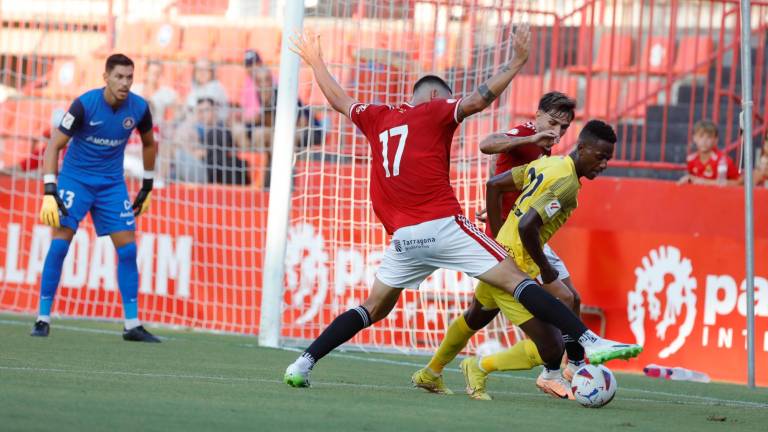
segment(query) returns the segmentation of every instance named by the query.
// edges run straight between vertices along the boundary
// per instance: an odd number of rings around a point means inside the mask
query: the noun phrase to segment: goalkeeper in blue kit
[[[135,235],[136,217],[148,210],[153,183],[153,172],[157,150],[149,105],[144,99],[129,91],[133,81],[134,65],[131,59],[121,54],[114,54],[107,58],[104,73],[105,87],[91,90],[76,98],[52,135],[44,156],[44,193],[40,217],[42,222],[53,228],[53,238],[43,266],[39,303],[39,312],[31,336],[48,336],[50,329],[50,316],[65,257],[80,222],[90,211],[97,236],[109,235],[116,249],[118,258],[117,275],[125,319],[123,339],[127,341],[161,342],[143,327],[138,319],[138,287],[139,281]],[[123,172],[123,161],[126,144],[134,128],[139,131],[143,148],[144,177],[141,189],[132,203],[129,199]],[[57,179],[59,152],[70,143]]]

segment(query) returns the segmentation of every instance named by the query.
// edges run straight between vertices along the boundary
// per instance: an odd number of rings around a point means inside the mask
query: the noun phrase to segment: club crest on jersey
[[[559,201],[556,199],[554,199],[545,206],[545,211],[547,215],[551,218],[552,217],[561,209],[561,205]]]
[[[507,133],[510,135],[518,135],[519,133],[519,129],[515,128],[513,128]]]
[[[127,117],[123,120],[122,124],[125,129],[131,129],[134,127],[135,123],[135,119],[132,117]]]

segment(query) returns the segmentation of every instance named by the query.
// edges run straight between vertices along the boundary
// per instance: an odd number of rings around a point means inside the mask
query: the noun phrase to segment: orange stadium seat
[[[279,27],[275,26],[258,26],[247,32],[247,48],[258,51],[263,61],[266,65],[273,66],[279,64],[281,40],[281,31]]]
[[[668,36],[651,36],[643,46],[642,53],[639,59],[638,59],[640,70],[647,73],[660,75],[665,74],[674,57],[674,42]]]
[[[144,53],[146,43],[152,26],[146,22],[141,22],[127,23],[127,22],[118,26],[116,33],[115,46],[114,51],[131,56],[140,55]]]
[[[509,109],[512,116],[531,117],[535,114],[538,106],[538,102],[541,96],[544,92],[544,77],[537,75],[517,75],[513,80],[508,90],[509,94]]]
[[[608,120],[615,116],[617,112],[619,98],[621,90],[621,83],[617,80],[609,80],[605,78],[592,78],[590,86],[587,91],[585,98],[585,103],[581,110],[577,109],[577,116],[582,117],[597,118]]]
[[[240,95],[245,82],[246,74],[245,67],[239,64],[221,64],[216,67],[216,77],[223,85],[226,91],[228,99],[231,104],[240,104]]]
[[[554,80],[545,79],[544,83],[548,84],[552,81],[552,87],[545,91],[559,91],[574,99],[578,99],[579,77],[568,74],[563,73],[559,74],[555,74]],[[543,92],[536,100],[538,100],[543,94]]]
[[[249,165],[249,172],[251,183],[250,187],[262,189],[263,184],[265,169],[268,158],[267,154],[264,152],[246,152],[242,151],[238,153],[238,157],[243,160],[247,161]]]
[[[81,77],[81,71],[75,59],[62,58],[54,60],[53,68],[47,77],[47,85],[38,92],[35,92],[36,95],[48,98],[71,98],[79,95],[82,80]]]
[[[181,54],[182,58],[212,57],[214,47],[218,38],[218,29],[213,27],[203,26],[190,26],[184,28],[182,35]]]
[[[243,28],[237,28],[223,27],[218,30],[219,33],[216,46],[213,52],[213,58],[217,60],[242,63],[245,50],[248,48],[248,32]]]
[[[693,73],[697,75],[706,75],[709,65],[707,61],[714,51],[714,43],[708,36],[685,36],[680,39],[677,54],[673,68],[673,70],[676,74],[687,73]],[[700,66],[696,67],[699,63]]]
[[[597,55],[592,66],[592,72],[605,72],[610,70],[619,71],[626,70],[630,65],[632,61],[632,36],[606,32],[601,37],[599,42]],[[580,52],[579,57],[584,63],[569,68],[570,72],[582,74],[587,73],[588,69],[586,63],[588,56],[585,52]],[[588,45],[584,43],[580,45],[580,50],[586,50]],[[611,44],[613,44],[613,54],[611,57]]]
[[[181,31],[179,27],[169,23],[147,23],[148,27],[148,33],[141,52],[144,56],[156,58],[170,58],[178,56],[180,47]]]
[[[622,104],[624,108],[620,108],[619,111],[624,117],[639,118],[645,118],[647,106],[657,104],[658,102],[658,94],[654,94],[661,88],[661,83],[655,80],[649,80],[647,81],[631,81],[626,84],[626,96]],[[637,107],[630,108],[637,103]]]

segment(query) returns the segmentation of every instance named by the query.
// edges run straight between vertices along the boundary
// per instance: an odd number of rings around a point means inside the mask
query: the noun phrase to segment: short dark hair
[[[598,140],[602,140],[614,144],[617,142],[617,137],[612,127],[608,124],[600,120],[589,120],[580,132],[578,139],[579,142],[594,143]]]
[[[717,125],[713,122],[709,120],[699,120],[694,124],[693,129],[694,133],[707,133],[716,137],[719,135]]]
[[[556,91],[552,91],[543,95],[540,100],[538,106],[538,110],[546,113],[557,112],[569,114],[571,121],[575,116],[576,101],[563,93]]]
[[[134,67],[134,62],[128,57],[123,54],[114,54],[109,56],[106,61],[105,66],[105,71],[108,73],[112,71],[116,66],[127,66]]]
[[[217,105],[216,104],[215,100],[213,98],[209,97],[201,97],[203,98],[198,98],[196,101],[196,105],[200,105],[204,103],[208,103],[213,106]]]
[[[425,75],[418,80],[414,85],[413,89],[413,93],[416,93],[419,88],[423,85],[427,84],[431,84],[436,85],[443,88],[449,92],[449,93],[453,94],[452,90],[448,84],[441,78],[435,75]]]

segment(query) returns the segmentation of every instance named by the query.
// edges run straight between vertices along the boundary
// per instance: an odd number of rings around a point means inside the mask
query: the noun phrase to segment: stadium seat
[[[674,42],[668,36],[651,36],[643,46],[640,58],[638,59],[640,71],[652,74],[665,74],[674,57]],[[632,72],[636,69],[631,68]]]
[[[235,62],[242,63],[245,50],[248,48],[248,32],[243,28],[222,27],[218,29],[218,37],[216,45],[212,55],[215,60],[230,62]]]
[[[586,90],[584,104],[579,110],[577,107],[577,117],[599,118],[607,121],[615,117],[617,113],[619,97],[621,92],[621,84],[619,80],[609,80],[605,78],[592,77],[590,82]]]
[[[193,59],[201,57],[211,57],[218,38],[218,29],[214,27],[204,26],[189,26],[183,28],[181,50],[180,56],[183,58]]]
[[[34,98],[23,98],[21,99],[10,99],[4,102],[0,107],[0,114],[2,118],[0,133],[5,136],[18,137],[40,137],[47,130],[51,128],[52,118],[52,114],[55,109],[66,110],[70,103],[69,101],[57,100],[49,100]]]
[[[513,80],[508,90],[508,103],[511,116],[532,117],[536,112],[539,100],[544,91],[544,78],[539,75],[517,75]]]
[[[655,80],[648,80],[639,81],[635,80],[626,83],[626,96],[623,100],[619,109],[620,116],[642,119],[646,117],[646,110],[648,105],[654,105],[658,104],[658,96],[657,92],[662,88],[661,83]],[[635,108],[631,106],[638,104]]]
[[[240,95],[243,88],[246,76],[246,72],[245,67],[239,64],[221,64],[216,67],[216,77],[223,85],[226,91],[230,104],[240,104]]]
[[[54,60],[53,68],[48,75],[46,85],[38,92],[34,92],[35,95],[50,98],[71,98],[76,97],[79,93],[81,82],[81,72],[75,59],[69,58],[62,58]]]
[[[159,58],[172,58],[178,56],[180,47],[181,31],[178,26],[168,23],[147,23],[148,29],[147,37],[143,45],[142,54],[148,57]]]
[[[683,36],[679,42],[679,46],[673,69],[676,74],[691,73],[698,75],[706,75],[709,65],[708,58],[709,60],[714,50],[714,43],[708,36]],[[696,67],[699,63],[700,66]]]
[[[246,33],[247,48],[258,51],[264,63],[269,66],[273,66],[279,64],[281,41],[281,31],[279,27],[275,26],[257,26]]]
[[[243,160],[247,161],[249,165],[249,173],[251,181],[250,187],[262,189],[264,179],[265,169],[267,163],[268,157],[267,153],[263,152],[248,152],[242,151],[238,153],[238,157]]]
[[[632,61],[632,36],[607,32],[602,35],[598,44],[598,49],[596,58],[592,66],[592,72],[606,72],[610,70],[617,71],[626,70],[630,65]],[[582,51],[579,55],[581,63],[567,69],[573,73],[586,74],[589,69],[586,63],[590,57]],[[589,46],[585,43],[579,46],[579,50],[586,50]],[[611,57],[611,46],[613,46],[613,54]]]
[[[173,3],[177,8],[177,10],[180,15],[194,14],[203,15],[221,15],[225,14],[229,6],[229,0],[177,0]]]
[[[145,46],[151,27],[150,23],[142,22],[137,22],[131,23],[125,22],[117,26],[114,52],[115,51],[131,56],[140,55],[144,53]]]
[[[555,74],[554,79],[544,79],[546,84],[552,83],[551,88],[546,91],[559,91],[566,94],[573,99],[578,99],[579,77],[565,73]]]

